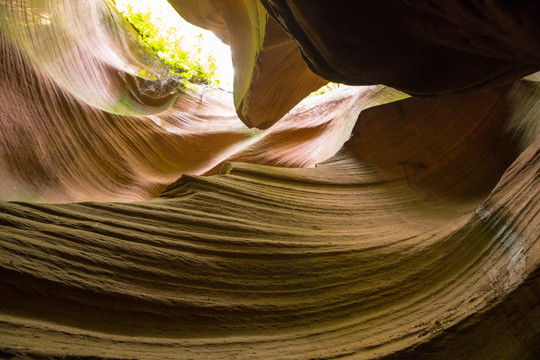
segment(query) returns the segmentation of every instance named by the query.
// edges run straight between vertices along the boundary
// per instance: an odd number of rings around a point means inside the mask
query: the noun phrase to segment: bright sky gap
[[[232,91],[233,83],[233,69],[231,57],[230,47],[225,44],[211,32],[195,26],[181,18],[171,5],[165,0],[152,0],[151,2],[147,0],[116,0],[116,7],[121,12],[126,11],[130,5],[135,12],[141,12],[150,13],[154,24],[158,26],[160,32],[163,37],[172,40],[170,37],[178,36],[183,37],[181,41],[186,50],[194,48],[198,38],[202,39],[200,43],[201,56],[204,57],[211,55],[215,58],[217,67],[216,72],[218,78],[220,82],[220,87],[228,91]]]

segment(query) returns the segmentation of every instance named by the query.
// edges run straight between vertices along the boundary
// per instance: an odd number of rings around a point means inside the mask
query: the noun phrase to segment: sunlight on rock
[[[149,14],[149,19],[158,32],[160,37],[164,40],[165,49],[158,53],[159,57],[166,60],[170,60],[175,57],[174,48],[177,44],[188,53],[190,59],[203,66],[208,66],[209,58],[212,59],[212,64],[215,64],[215,76],[220,84],[214,84],[228,91],[232,91],[233,83],[233,68],[231,58],[230,47],[225,44],[215,36],[212,32],[200,28],[184,20],[171,6],[166,0],[155,0],[150,2],[143,0],[116,0],[116,7],[124,15],[131,11],[134,13]]]
[[[0,359],[173,360],[282,359],[431,360],[540,359],[540,77],[540,6],[528,1],[449,0],[444,1],[168,0],[174,10],[163,0],[0,0]],[[231,60],[235,68],[233,93],[215,88],[213,60]],[[232,48],[230,53],[213,36],[182,21],[175,12],[193,24],[213,32]]]

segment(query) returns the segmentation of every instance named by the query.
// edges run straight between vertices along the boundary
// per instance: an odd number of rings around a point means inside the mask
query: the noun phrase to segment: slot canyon
[[[0,359],[299,359],[473,359],[540,360],[540,3],[534,0],[354,0],[168,0],[177,12],[190,23],[213,32],[230,47],[235,76],[233,92],[182,81],[171,76],[160,60],[149,55],[136,32],[116,9],[113,0],[0,0]],[[308,96],[329,82],[345,84],[322,95]]]

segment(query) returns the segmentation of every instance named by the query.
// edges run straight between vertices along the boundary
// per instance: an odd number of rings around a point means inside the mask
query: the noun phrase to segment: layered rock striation
[[[540,46],[538,40],[540,36],[540,4],[535,1],[522,1],[518,2],[473,0],[436,2],[432,1],[385,0],[381,1],[357,1],[261,0],[267,9],[294,38],[298,44],[306,61],[314,72],[325,78],[333,81],[356,85],[385,84],[415,95],[428,96],[475,91],[514,81],[521,77],[540,70]]]
[[[0,357],[47,359],[333,359],[536,359],[540,354],[540,89],[537,79],[513,81],[537,69],[537,4],[463,1],[436,5],[431,2],[327,2],[172,0],[172,4],[187,20],[212,30],[231,45],[236,74],[234,95],[177,83],[145,50],[109,1],[0,1],[0,295]],[[323,96],[303,98],[326,81],[319,76],[355,83],[381,83],[422,95],[447,95],[426,99],[411,97],[385,86],[344,87]],[[151,78],[134,75],[144,67]]]

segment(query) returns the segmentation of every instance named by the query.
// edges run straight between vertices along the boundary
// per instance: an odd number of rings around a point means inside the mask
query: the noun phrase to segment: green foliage
[[[315,96],[324,94],[336,89],[342,86],[342,84],[329,82],[329,83],[325,85],[317,90],[311,93],[309,96]]]
[[[193,83],[202,84],[206,84],[212,86],[219,86],[219,81],[216,75],[216,62],[212,55],[203,60],[200,55],[202,37],[198,38],[193,51],[189,52],[182,45],[182,37],[177,33],[177,29],[169,29],[165,34],[153,21],[150,12],[135,12],[132,7],[128,7],[127,11],[121,13],[138,33],[139,37],[148,47],[149,53],[158,57],[169,69],[170,75],[174,77],[178,77]],[[136,75],[145,76],[145,70],[143,69]]]

